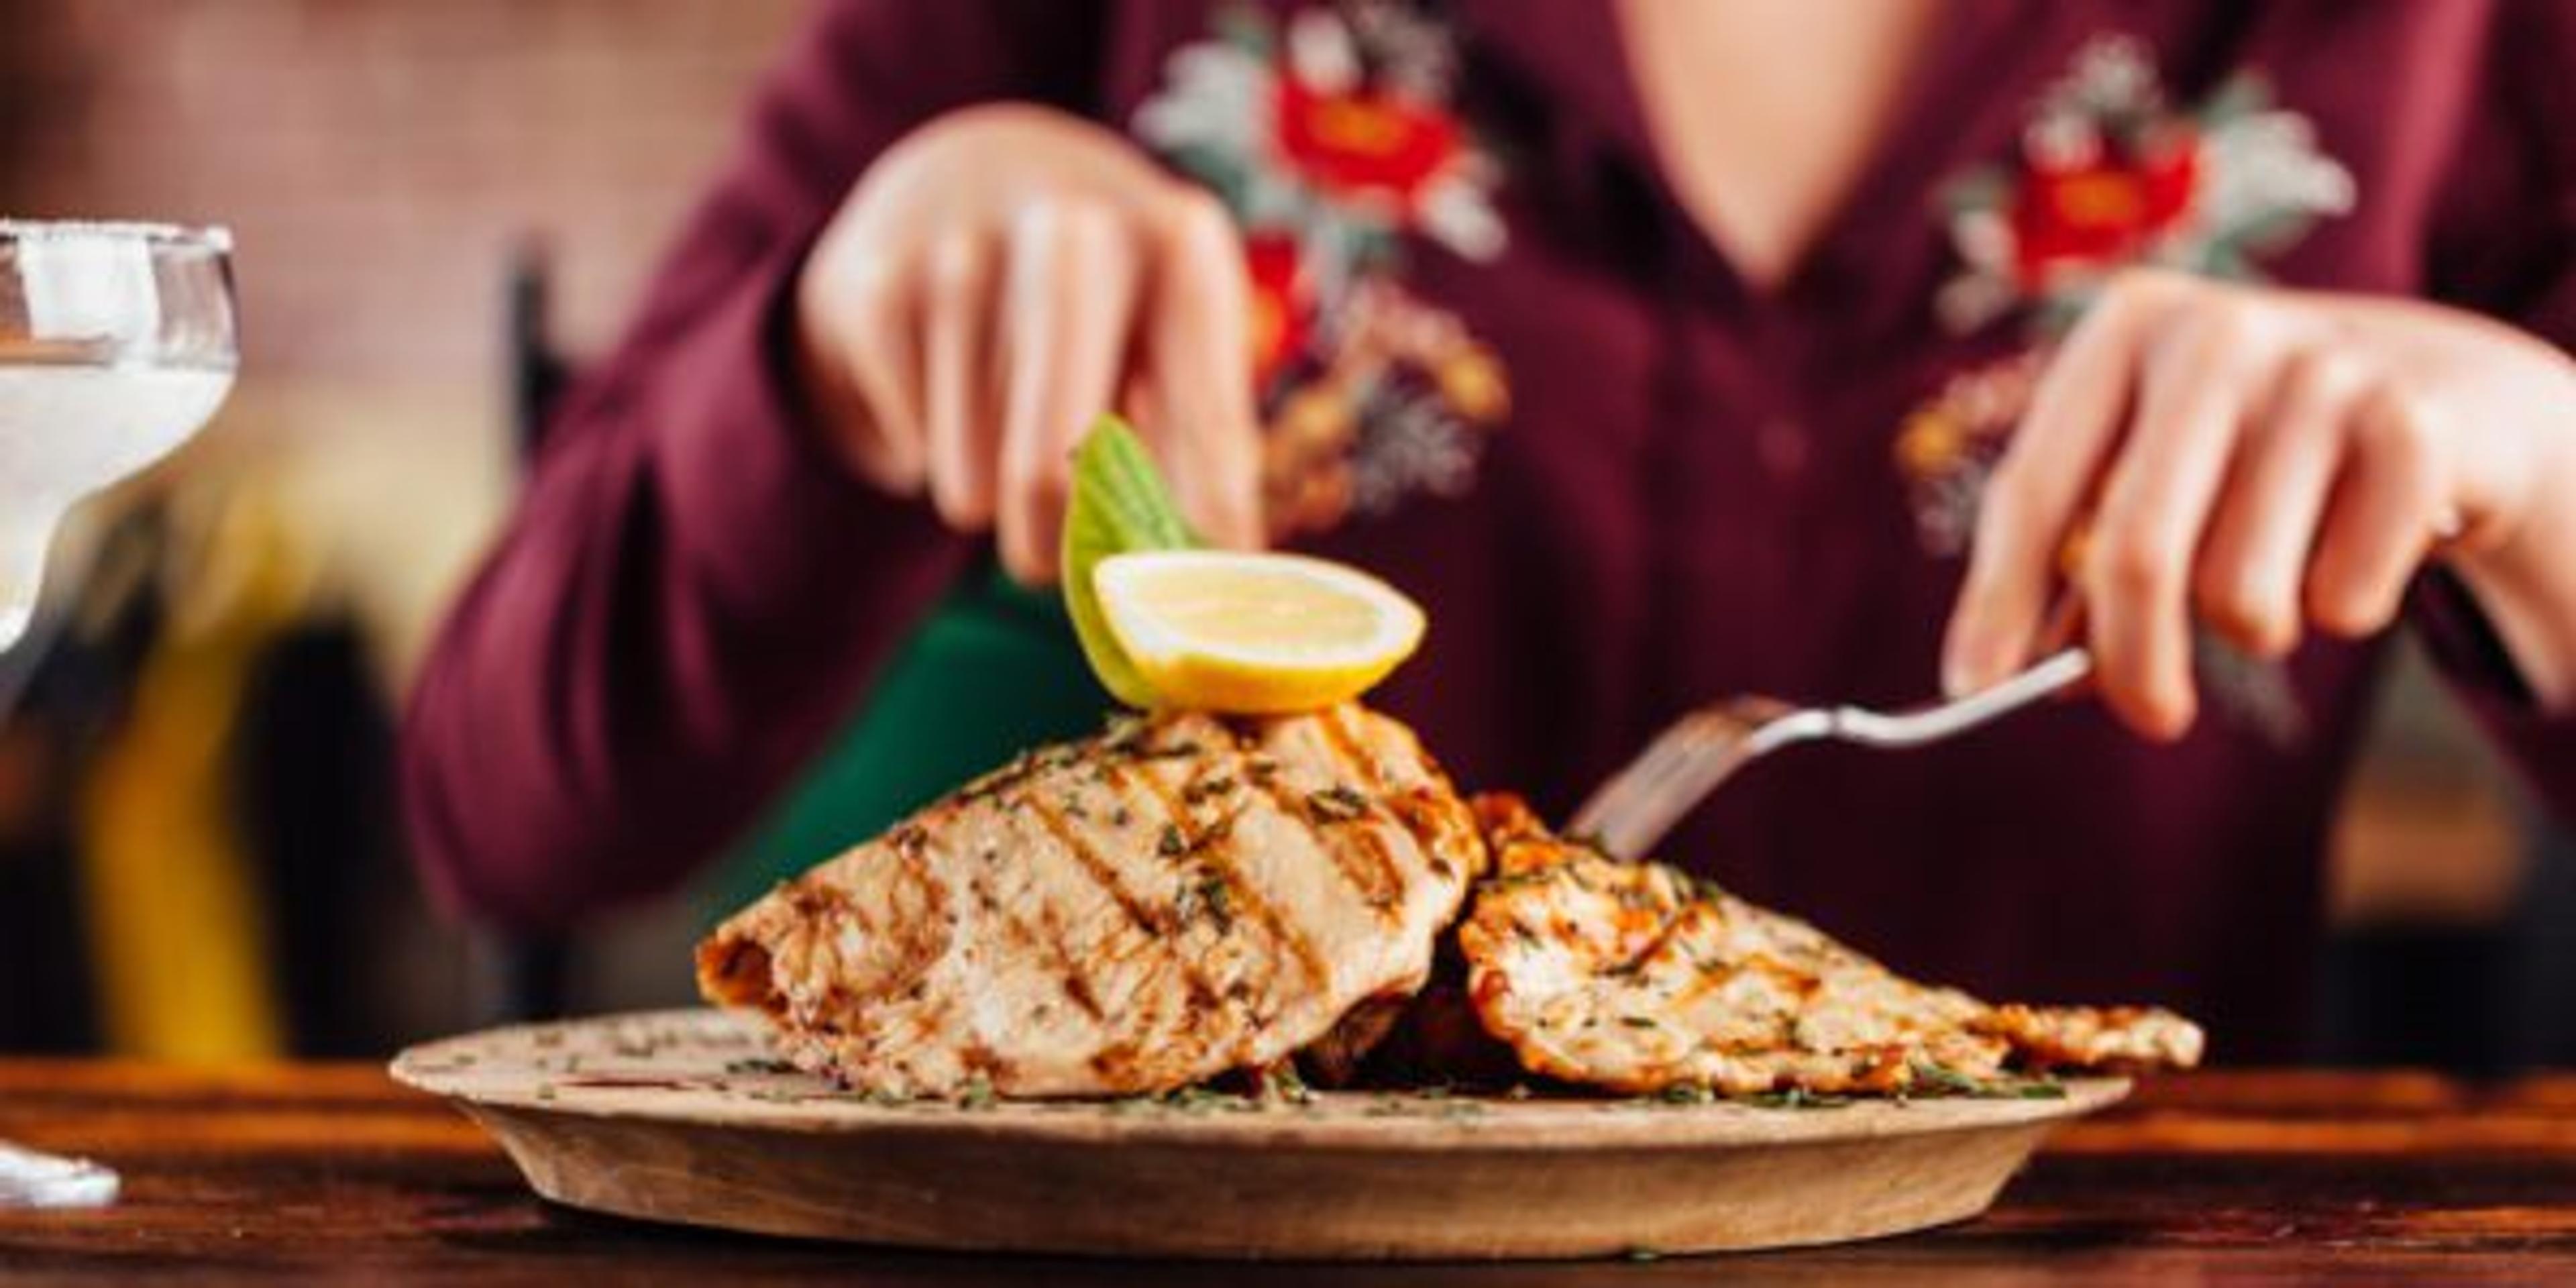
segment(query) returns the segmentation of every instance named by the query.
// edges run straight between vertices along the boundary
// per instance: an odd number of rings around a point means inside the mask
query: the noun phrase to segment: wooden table
[[[73,1213],[0,1212],[0,1282],[92,1276],[266,1279],[297,1272],[382,1283],[417,1276],[496,1286],[513,1283],[718,1283],[829,1272],[844,1282],[895,1285],[1375,1282],[1420,1285],[1701,1282],[1715,1269],[1776,1281],[1843,1284],[1905,1278],[1954,1284],[2219,1278],[2576,1282],[2576,1074],[2473,1086],[2415,1073],[2221,1072],[2150,1082],[2129,1106],[2066,1130],[1985,1219],[1939,1232],[1864,1245],[1724,1259],[1475,1267],[1153,1266],[946,1256],[779,1242],[646,1226],[552,1207],[532,1196],[481,1133],[440,1104],[397,1088],[372,1067],[320,1065],[210,1074],[113,1063],[0,1061],[0,1139],[101,1158],[124,1171],[126,1199],[114,1209]]]

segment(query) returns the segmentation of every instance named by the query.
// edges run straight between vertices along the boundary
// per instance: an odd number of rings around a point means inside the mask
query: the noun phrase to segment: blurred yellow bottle
[[[186,574],[165,579],[170,613],[161,640],[139,669],[130,714],[96,760],[80,801],[88,921],[106,1045],[114,1054],[213,1063],[282,1055],[285,1029],[274,987],[265,910],[233,819],[226,756],[237,730],[250,671],[262,651],[305,608],[311,563],[294,550],[274,507],[248,489],[191,498],[212,507],[173,541],[190,554]]]

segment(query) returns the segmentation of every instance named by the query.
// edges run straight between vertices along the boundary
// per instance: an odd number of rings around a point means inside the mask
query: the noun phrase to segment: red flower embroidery
[[[1456,121],[1442,112],[1373,90],[1333,93],[1314,90],[1287,68],[1277,81],[1277,145],[1286,162],[1318,188],[1348,198],[1384,200],[1403,216],[1410,219],[1425,188],[1461,157],[1462,137]]]
[[[2070,165],[2034,164],[2018,191],[2010,215],[2018,275],[2024,290],[2041,290],[2055,269],[2093,269],[2137,257],[2178,226],[2192,206],[2200,175],[2197,139],[2187,128],[2178,128],[2139,148],[2103,147],[2094,156]]]
[[[1252,308],[1250,332],[1257,385],[1267,388],[1273,378],[1306,350],[1313,325],[1315,304],[1311,280],[1304,269],[1296,237],[1278,231],[1251,234],[1244,240]]]
[[[2153,265],[2224,278],[2257,278],[2256,258],[2298,237],[2318,218],[2347,212],[2355,199],[2351,174],[2319,150],[2309,121],[2275,105],[2261,76],[2248,72],[2229,77],[2198,105],[2180,109],[2166,103],[2146,46],[2126,37],[2104,35],[2080,48],[2069,71],[2041,95],[2010,162],[1975,168],[1944,187],[1942,205],[1961,268],[1935,299],[1938,312],[1953,332],[1965,333],[2024,309],[2035,334],[2054,335],[2071,326],[2103,283],[2126,265]]]

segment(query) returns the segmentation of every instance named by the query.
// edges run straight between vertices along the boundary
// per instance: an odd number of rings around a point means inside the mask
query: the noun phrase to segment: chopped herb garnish
[[[1177,857],[1188,852],[1190,846],[1187,837],[1177,825],[1168,823],[1163,827],[1158,844],[1158,853],[1164,857]]]
[[[1200,867],[1184,876],[1174,904],[1174,916],[1185,925],[1203,916],[1214,923],[1219,930],[1229,929],[1232,921],[1231,891],[1224,874],[1212,868]]]
[[[1366,817],[1370,807],[1369,799],[1348,785],[1338,784],[1306,794],[1305,802],[1308,813],[1315,821],[1327,823],[1352,821]]]
[[[2050,1077],[2022,1078],[2004,1076],[1980,1079],[1935,1061],[1917,1060],[1910,1065],[1913,1081],[1907,1090],[1920,1095],[1991,1099],[2062,1099],[2066,1093],[2063,1084]]]
[[[1772,1109],[1828,1109],[1845,1107],[1854,1102],[1850,1097],[1810,1091],[1799,1086],[1786,1089],[1760,1093],[1740,1098],[1742,1103]]]
[[[1170,1106],[1186,1114],[1201,1114],[1213,1112],[1256,1112],[1263,1106],[1251,1097],[1194,1086],[1183,1088],[1168,1094],[1165,1099]]]
[[[967,1080],[956,1102],[960,1108],[970,1111],[989,1110],[995,1106],[997,1096],[989,1080],[980,1074]]]
[[[1644,1029],[1654,1029],[1660,1027],[1658,1021],[1651,1017],[1639,1015],[1622,1015],[1619,1023],[1631,1028]]]
[[[1662,904],[1654,890],[1641,883],[1622,884],[1614,893],[1615,901],[1623,908],[1630,911],[1657,911]]]
[[[1217,1112],[1258,1112],[1270,1108],[1275,1103],[1255,1096],[1248,1096],[1197,1086],[1192,1086],[1157,1094],[1142,1094],[1123,1097],[1109,1101],[1106,1106],[1109,1112],[1122,1115],[1151,1112],[1174,1112],[1194,1116]]]
[[[1255,1073],[1255,1094],[1258,1099],[1306,1106],[1314,1101],[1314,1094],[1302,1078],[1293,1061],[1284,1059]]]

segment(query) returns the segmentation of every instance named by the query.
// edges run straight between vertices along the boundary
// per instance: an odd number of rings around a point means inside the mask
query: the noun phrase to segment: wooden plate
[[[879,1104],[775,1064],[755,1023],[691,1009],[501,1029],[411,1048],[391,1066],[398,1080],[452,1099],[496,1136],[541,1195],[566,1204],[633,1217],[776,1234],[943,1248],[1231,1258],[1538,1258],[1758,1248],[1864,1239],[1969,1218],[1984,1210],[2053,1124],[2120,1099],[2129,1084],[2116,1078],[2073,1081],[2059,1099],[1931,1099],[1811,1108],[1666,1104],[1633,1100],[1320,1093],[1312,1104],[1258,1107],[1234,1097],[1153,1102]]]

